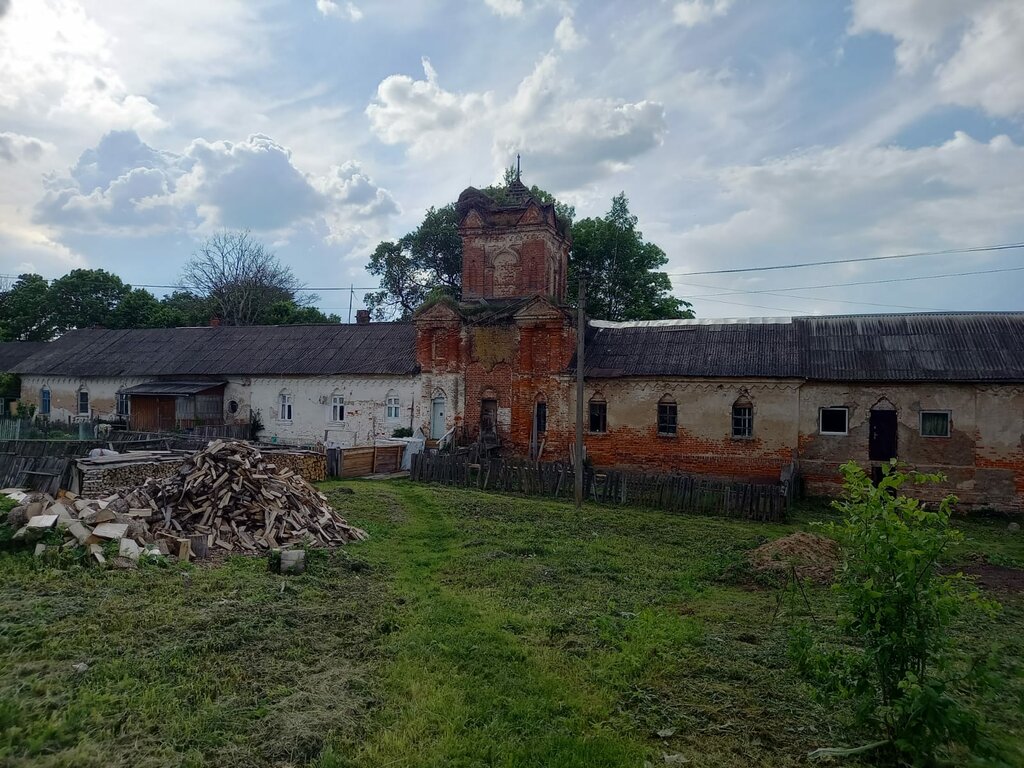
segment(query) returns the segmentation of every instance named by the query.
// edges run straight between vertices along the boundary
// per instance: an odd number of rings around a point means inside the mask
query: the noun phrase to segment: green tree
[[[104,325],[116,329],[168,327],[174,320],[156,297],[147,290],[139,288],[131,289],[121,299],[113,309]]]
[[[269,307],[265,314],[261,319],[261,323],[275,325],[310,324],[317,324],[340,323],[341,319],[338,315],[334,314],[327,315],[316,307],[300,306],[292,301],[279,301]]]
[[[569,256],[569,303],[575,305],[577,278],[580,271],[589,276],[587,311],[590,316],[611,320],[658,319],[692,317],[691,304],[671,296],[671,284],[667,274],[655,270],[667,264],[667,257],[659,247],[643,240],[624,194],[617,195],[608,216],[574,223],[575,209],[558,201],[548,192],[533,185],[529,192],[540,201],[553,203],[561,225],[572,234],[573,246]],[[380,290],[365,295],[365,302],[378,318],[409,317],[429,297],[446,294],[457,300],[461,299],[462,246],[458,231],[458,214],[454,203],[440,208],[430,208],[417,229],[398,240],[381,242],[372,255],[367,270],[380,279]],[[500,204],[508,199],[508,186],[517,180],[514,168],[505,170],[504,185],[487,187],[480,190]]]
[[[211,299],[199,296],[189,290],[176,290],[160,300],[162,315],[165,319],[162,327],[190,327],[206,325],[217,313],[217,309]]]
[[[587,312],[590,316],[613,321],[669,319],[694,317],[690,304],[673,296],[671,282],[666,274],[658,270],[669,261],[662,249],[653,243],[645,241],[637,228],[638,218],[629,211],[628,200],[623,192],[613,197],[611,209],[604,217],[586,218],[573,225],[573,249],[568,272],[569,296],[575,299],[581,274],[585,279]]]
[[[58,335],[72,329],[97,326],[110,327],[117,307],[131,292],[130,286],[125,285],[119,277],[102,269],[76,269],[51,283],[47,297],[54,319],[54,327]]]
[[[941,482],[942,476],[903,472],[895,461],[885,468],[877,486],[854,461],[841,467],[845,482],[844,497],[833,505],[844,515],[841,521],[823,526],[842,545],[843,563],[835,588],[840,598],[838,628],[853,642],[835,649],[817,642],[806,623],[795,628],[792,652],[800,667],[833,691],[853,701],[860,723],[880,733],[882,741],[849,750],[829,748],[818,754],[843,755],[874,749],[886,751],[904,764],[933,765],[937,753],[952,742],[986,752],[979,715],[962,702],[968,687],[985,685],[984,665],[970,664],[951,639],[950,626],[971,605],[991,613],[998,606],[982,601],[977,591],[959,575],[945,575],[939,568],[939,558],[963,537],[949,522],[956,499],[950,495],[936,505],[924,504],[900,492],[910,480],[917,484]]]
[[[49,298],[49,284],[44,278],[36,274],[22,274],[9,289],[0,293],[0,338],[4,341],[48,341],[55,336],[55,323]]]

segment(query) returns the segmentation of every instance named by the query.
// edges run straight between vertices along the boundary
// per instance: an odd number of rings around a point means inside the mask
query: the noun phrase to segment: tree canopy
[[[548,192],[533,185],[529,192],[539,201],[554,203],[556,215],[571,227],[573,243],[569,258],[569,304],[575,304],[579,274],[585,275],[587,286],[587,311],[589,315],[607,320],[667,319],[693,316],[690,303],[672,296],[669,277],[658,269],[669,261],[663,250],[653,243],[644,241],[624,192],[616,196],[608,215],[574,222],[575,208],[558,201]],[[461,294],[462,248],[455,202],[439,208],[429,208],[420,226],[398,240],[381,242],[371,256],[367,270],[380,279],[380,290],[366,294],[365,302],[378,319],[407,318],[430,296],[443,293],[459,301]],[[514,169],[507,168],[503,186],[491,186],[480,190],[499,203],[507,198],[507,186],[516,178]]]
[[[5,290],[0,291],[0,341],[47,341],[76,328],[103,327],[112,329],[205,326],[216,316],[227,325],[282,324],[341,322],[337,315],[327,315],[309,304],[315,297],[298,295],[301,286],[290,270],[246,233],[217,234],[200,248],[186,267],[186,277],[197,277],[192,283],[160,299],[145,289],[132,287],[113,274],[101,269],[77,269],[51,282],[37,274],[23,274]]]

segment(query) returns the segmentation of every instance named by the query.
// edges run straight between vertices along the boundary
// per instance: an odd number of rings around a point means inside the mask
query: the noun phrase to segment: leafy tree
[[[440,290],[458,299],[461,294],[462,247],[458,229],[458,216],[454,203],[440,208],[429,208],[423,221],[415,230],[396,241],[382,241],[373,252],[367,270],[380,278],[381,290],[366,295],[365,302],[378,318],[385,319],[390,316],[409,317],[431,292]]]
[[[273,304],[283,301],[303,304],[315,301],[316,296],[297,297],[302,285],[289,268],[246,231],[219,233],[208,238],[186,265],[182,274],[182,282],[198,295],[209,299],[221,321],[228,325],[259,325],[264,315]]]
[[[118,276],[101,269],[76,269],[51,283],[47,297],[53,315],[55,332],[59,335],[71,329],[99,326],[110,327],[116,309],[132,290]]]
[[[581,271],[590,277],[587,307],[590,316],[614,320],[693,317],[690,304],[671,296],[671,284],[666,274],[655,271],[667,263],[667,258],[660,248],[643,240],[624,194],[615,197],[609,216],[573,223],[576,209],[557,200],[549,193],[533,185],[529,192],[539,201],[554,203],[556,215],[567,229],[571,227],[573,246],[569,256],[570,303],[575,303],[577,274]],[[420,226],[397,241],[381,241],[371,257],[367,270],[380,278],[380,290],[366,294],[365,302],[378,318],[409,317],[426,299],[439,293],[461,299],[462,246],[458,231],[458,214],[454,203],[440,208],[430,208]],[[487,187],[480,190],[500,204],[508,199],[508,185],[517,179],[513,168],[505,170],[504,185]]]
[[[979,716],[962,702],[961,696],[970,685],[985,685],[984,666],[968,665],[950,638],[950,625],[970,605],[991,613],[998,606],[984,602],[961,575],[944,575],[939,569],[939,557],[963,536],[949,524],[956,498],[950,495],[933,507],[899,493],[906,482],[935,483],[942,476],[904,473],[895,461],[886,467],[878,487],[854,461],[841,467],[845,482],[844,498],[833,505],[844,515],[842,521],[824,526],[841,544],[844,564],[834,587],[840,596],[839,627],[853,644],[831,650],[816,644],[807,624],[795,628],[792,652],[802,670],[824,682],[827,688],[853,701],[860,723],[882,734],[882,741],[856,748],[819,750],[819,755],[843,755],[880,748],[907,765],[932,765],[938,752],[952,742],[986,752]]]
[[[198,296],[189,290],[177,290],[162,298],[160,302],[163,315],[165,320],[162,327],[206,326],[212,317],[217,314],[217,308],[211,299]]]
[[[662,249],[653,243],[645,241],[637,228],[638,218],[629,211],[628,200],[623,192],[613,198],[611,208],[606,216],[581,220],[573,226],[573,252],[569,263],[568,280],[570,297],[576,297],[580,275],[585,278],[587,314],[598,318],[616,321],[685,318],[694,317],[690,304],[671,295],[671,282],[666,274],[657,270],[669,261]]]
[[[147,290],[138,288],[128,290],[111,312],[106,323],[100,323],[107,327],[120,329],[135,328],[150,328],[167,327],[173,319],[157,298]]]
[[[327,315],[315,307],[297,305],[294,301],[279,301],[269,307],[261,322],[276,325],[341,323],[340,317],[335,314]]]
[[[0,294],[0,339],[7,341],[46,341],[51,339],[55,334],[54,321],[49,300],[49,285],[44,278],[36,274],[22,274],[9,289]]]

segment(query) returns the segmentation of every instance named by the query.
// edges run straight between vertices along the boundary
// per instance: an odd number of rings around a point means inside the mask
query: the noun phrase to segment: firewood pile
[[[243,442],[216,440],[186,458],[174,475],[148,479],[134,489],[123,489],[101,499],[84,499],[66,491],[60,498],[12,489],[3,491],[20,502],[8,515],[8,524],[16,529],[15,538],[36,541],[54,530],[64,532],[63,548],[83,546],[102,564],[105,543],[118,542],[118,561],[137,561],[140,555],[175,555],[181,559],[207,556],[212,548],[235,553],[255,553],[301,545],[332,547],[367,538],[367,533],[350,525],[329,505],[328,500],[293,469],[277,465],[274,454],[264,455],[258,448]],[[39,543],[36,554],[42,554],[48,545]]]

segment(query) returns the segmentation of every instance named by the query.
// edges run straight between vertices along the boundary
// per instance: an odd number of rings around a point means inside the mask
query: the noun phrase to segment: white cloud
[[[55,148],[52,144],[33,137],[11,132],[0,132],[0,161],[11,163],[22,161],[29,162],[38,162],[47,152],[53,152]]]
[[[0,70],[4,73],[0,96],[0,109],[9,111],[24,119],[87,121],[104,129],[119,127],[154,128],[163,125],[156,108],[146,97],[130,91],[112,62],[110,52],[111,38],[75,1],[53,5],[43,2],[19,2],[12,4],[0,27]]]
[[[813,255],[816,260],[979,245],[1022,239],[1024,230],[1018,214],[1024,207],[1024,148],[1002,135],[985,144],[959,132],[942,145],[918,148],[843,146],[802,152],[752,165],[730,167],[717,172],[718,204],[732,213],[716,223],[695,227],[679,238],[678,251],[687,255],[682,265],[749,264],[753,253],[760,263],[785,262]]]
[[[456,94],[443,89],[434,70],[425,59],[426,81],[415,81],[403,75],[391,75],[380,84],[376,100],[366,108],[375,134],[387,144],[407,144],[412,153],[430,155],[461,145],[469,135],[490,135],[495,166],[503,166],[517,151],[529,155],[531,164],[540,170],[544,182],[559,190],[570,189],[602,175],[625,168],[637,156],[659,145],[667,128],[662,104],[651,101],[626,102],[621,100],[580,96],[575,82],[560,71],[559,57],[549,54],[541,58],[532,72],[520,82],[513,97],[502,103],[495,101],[491,94]]]
[[[715,19],[725,16],[729,11],[735,0],[684,0],[676,3],[673,9],[673,16],[676,23],[689,28],[709,23]]]
[[[968,4],[957,0],[853,0],[850,33],[878,32],[892,37],[897,41],[896,60],[904,72],[927,71],[934,79],[939,100],[968,107],[979,107],[992,115],[1011,117],[1024,111],[1024,79],[1019,75],[1024,67],[1024,5],[1018,0],[975,0]]]
[[[524,8],[524,4],[522,0],[485,0],[486,4],[496,14],[503,17],[512,17],[522,15]]]
[[[567,51],[575,50],[581,48],[586,42],[585,38],[579,34],[574,25],[574,20],[571,13],[567,13],[562,18],[556,27],[554,34],[555,40],[561,49]]]
[[[332,16],[342,18],[354,22],[358,21],[363,18],[363,12],[353,2],[345,2],[343,6],[334,0],[317,0],[316,7],[321,14],[326,17]]]
[[[490,94],[469,93],[460,95],[445,90],[438,84],[438,74],[425,56],[422,61],[425,80],[416,80],[405,75],[390,75],[379,84],[375,99],[366,109],[372,129],[379,139],[387,144],[408,144],[413,151],[429,154],[452,145],[458,138],[463,129],[491,109]]]
[[[302,172],[292,162],[290,150],[259,133],[242,142],[195,140],[180,154],[157,150],[142,142],[132,131],[106,135],[97,147],[85,152],[66,177],[48,177],[46,194],[35,210],[37,221],[63,230],[135,236],[177,231],[202,232],[218,227],[246,228],[285,236],[290,229],[322,226],[328,232],[363,228],[398,211],[388,191],[378,188],[354,161],[334,167],[327,176],[319,177]]]

